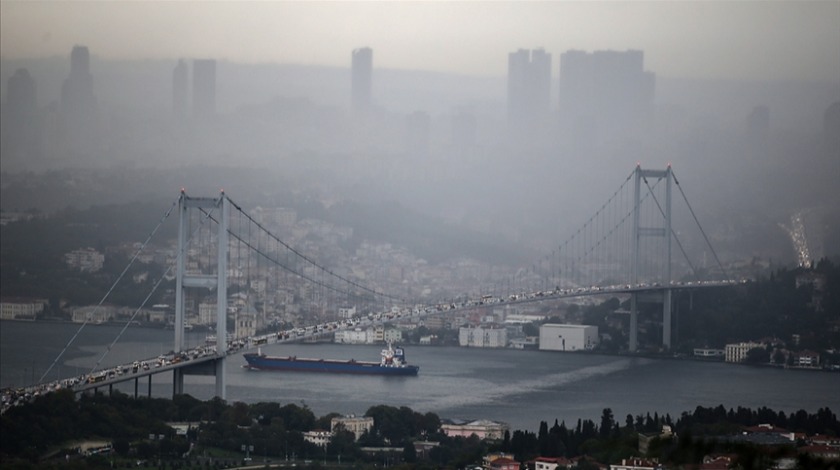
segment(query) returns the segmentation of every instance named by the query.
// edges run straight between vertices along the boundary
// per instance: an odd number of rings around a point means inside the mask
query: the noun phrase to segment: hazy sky
[[[242,62],[265,62],[349,66],[351,49],[366,46],[374,48],[374,67],[435,70],[478,75],[506,75],[507,53],[520,48],[543,47],[553,55],[553,75],[558,75],[559,53],[567,50],[644,49],[647,69],[666,77],[749,78],[840,80],[840,1],[626,1],[462,2],[168,1],[0,1],[0,6],[0,46],[4,58],[68,56],[73,44],[87,45],[94,56],[109,58],[150,58],[207,57]]]

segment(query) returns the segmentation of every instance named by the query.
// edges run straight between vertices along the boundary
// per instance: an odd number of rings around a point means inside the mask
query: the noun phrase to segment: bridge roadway
[[[286,343],[310,340],[345,330],[386,324],[405,319],[418,319],[429,315],[454,312],[481,307],[527,303],[586,296],[663,292],[667,290],[687,290],[733,286],[747,281],[724,280],[722,281],[672,282],[668,287],[655,284],[619,285],[603,287],[594,286],[531,292],[498,297],[487,295],[482,298],[458,302],[445,302],[429,306],[397,309],[357,318],[301,327],[230,341],[226,355],[217,355],[215,346],[201,346],[169,355],[135,361],[131,364],[116,366],[85,375],[43,384],[34,385],[18,391],[15,395],[33,398],[39,394],[46,393],[62,388],[68,388],[77,393],[108,387],[110,392],[114,384],[135,381],[135,396],[137,396],[140,378],[148,378],[147,394],[151,396],[151,377],[156,374],[179,371],[186,375],[214,375],[217,361],[223,360],[225,356],[253,349],[268,344]],[[3,402],[3,411],[16,403]]]

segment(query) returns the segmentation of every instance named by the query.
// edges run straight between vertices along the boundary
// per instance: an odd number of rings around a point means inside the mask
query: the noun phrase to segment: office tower
[[[186,61],[182,59],[180,59],[173,71],[173,112],[177,117],[182,118],[186,117],[187,113],[188,79],[188,67]]]
[[[62,84],[61,99],[59,110],[58,129],[59,141],[66,146],[64,149],[74,156],[91,155],[98,149],[99,130],[96,99],[93,92],[93,78],[90,72],[90,56],[87,46],[74,46],[71,52],[71,66],[69,75]]]
[[[508,55],[508,118],[510,123],[523,125],[534,124],[544,121],[550,114],[551,55],[541,49],[537,49],[530,51],[521,49]]]
[[[598,51],[591,53],[572,50],[560,55],[560,82],[559,95],[560,115],[565,123],[576,128],[582,124],[585,128],[601,131],[616,131],[636,126],[641,123],[646,123],[652,118],[655,87],[655,77],[653,73],[644,71],[644,52],[635,50],[622,51]]]
[[[96,105],[93,93],[93,80],[89,70],[90,61],[88,48],[84,46],[74,46],[71,52],[71,68],[69,76],[63,82],[61,97],[61,110],[65,122],[72,120],[88,120],[93,119]]]
[[[193,116],[198,118],[203,117],[209,117],[214,115],[216,110],[216,61],[212,59],[196,59],[193,61],[192,100],[192,104]]]
[[[355,111],[361,111],[369,108],[371,104],[372,74],[372,49],[366,47],[352,50],[352,69],[351,82],[352,106]]]
[[[38,127],[36,112],[36,89],[35,82],[26,68],[17,69],[7,82],[7,100],[0,123],[2,139],[0,139],[3,157],[8,161],[8,155],[14,155],[31,154],[35,146]]]

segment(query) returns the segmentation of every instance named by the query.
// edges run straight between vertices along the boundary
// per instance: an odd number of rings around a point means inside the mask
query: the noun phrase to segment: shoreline
[[[736,366],[741,366],[811,372],[840,373],[840,367],[831,368],[827,367],[802,367],[772,364],[729,363],[722,359],[695,357],[681,354],[612,352],[598,351],[558,351],[540,350],[536,348],[530,348],[534,350],[549,353],[596,355],[614,357],[655,359],[662,360],[720,363]],[[81,323],[62,319],[50,318],[48,319],[4,319],[0,321],[7,322],[55,324],[65,324],[72,325],[125,327],[126,322],[113,321],[98,323]],[[152,330],[174,330],[173,326],[157,323],[148,324],[136,320],[131,322],[134,327]],[[332,341],[311,342],[302,341],[298,344],[307,345],[316,345],[326,343],[344,346],[370,346],[375,344],[336,343]],[[195,327],[185,331],[214,333],[212,329],[205,327]],[[413,347],[431,348],[441,347],[441,345],[401,343]],[[493,349],[518,349],[509,347]]]

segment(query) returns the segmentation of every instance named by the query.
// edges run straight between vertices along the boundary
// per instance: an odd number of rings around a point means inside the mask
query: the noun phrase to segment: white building
[[[503,439],[505,432],[509,430],[509,426],[505,423],[486,420],[479,420],[464,422],[465,421],[448,420],[441,424],[441,431],[449,437],[469,437],[474,434],[480,439]]]
[[[338,317],[341,319],[352,319],[356,314],[356,310],[355,306],[351,307],[346,306],[344,307],[338,307]]]
[[[96,324],[103,323],[114,320],[116,313],[116,307],[109,305],[92,306],[92,305],[75,308],[72,311],[72,321],[78,323],[94,323]]]
[[[384,330],[383,339],[385,343],[400,343],[403,338],[401,330],[393,328],[389,328]]]
[[[34,320],[37,314],[43,311],[48,301],[44,299],[9,299],[0,300],[0,319],[5,320],[23,319]]]
[[[320,447],[325,448],[328,444],[331,438],[332,434],[330,431],[321,430],[317,430],[308,431],[303,433],[304,440]]]
[[[357,440],[366,432],[368,432],[373,428],[374,420],[372,417],[358,417],[351,415],[350,416],[340,417],[335,417],[331,419],[331,432],[336,433],[339,428],[352,432]]]
[[[462,327],[459,331],[459,345],[463,347],[474,347],[497,348],[502,348],[507,346],[507,330],[504,328],[480,327]]]
[[[590,350],[597,346],[599,342],[598,326],[563,324],[545,324],[540,326],[539,346],[539,350],[565,351],[571,351]]]
[[[334,341],[335,343],[358,344],[366,344],[368,341],[368,336],[367,331],[360,328],[354,328],[356,329],[339,331],[335,333]]]
[[[198,316],[200,324],[205,325],[215,325],[217,322],[218,311],[215,299],[207,298],[198,305],[199,315]]]
[[[732,362],[736,363],[745,361],[749,350],[757,348],[762,348],[766,347],[764,344],[752,342],[742,342],[740,343],[727,344],[725,347],[725,362]]]
[[[235,319],[235,338],[244,338],[256,335],[257,327],[257,323],[256,312],[251,309],[241,311],[237,311]]]

